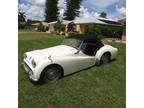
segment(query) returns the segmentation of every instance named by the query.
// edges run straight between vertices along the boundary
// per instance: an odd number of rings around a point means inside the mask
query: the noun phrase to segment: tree
[[[27,21],[25,25],[25,28],[30,30],[31,28],[31,22],[33,22],[29,19],[27,19]]]
[[[61,33],[59,32],[64,32],[65,27],[63,23],[62,25],[62,22],[58,20],[56,24],[55,22],[54,28],[56,32]]]
[[[46,32],[45,28],[41,22],[38,26],[38,31],[41,32]]]
[[[45,7],[45,21],[48,22],[56,21],[58,18],[58,10],[57,3],[58,5],[58,0],[46,0]]]
[[[80,5],[82,0],[67,0],[67,8],[64,14],[66,20],[75,20],[73,19],[77,16],[79,16],[79,11]]]
[[[85,34],[93,34],[99,39],[103,39],[104,38],[102,32],[101,26],[96,24],[88,24],[90,25],[86,25],[85,30]]]
[[[115,37],[120,38],[121,34],[123,28],[118,26],[104,25],[92,24],[86,25],[86,26],[85,30],[86,28],[85,33],[88,34],[94,34],[98,37],[96,38],[103,39],[105,37],[110,38],[114,38]]]
[[[103,18],[107,18],[107,13],[103,12],[100,13],[102,14],[98,15]]]
[[[68,24],[67,28],[68,30],[66,31],[71,32],[75,32],[76,24],[75,26],[74,22],[72,22]]]
[[[18,22],[25,22],[25,17],[26,17],[24,12],[19,12],[18,15]]]

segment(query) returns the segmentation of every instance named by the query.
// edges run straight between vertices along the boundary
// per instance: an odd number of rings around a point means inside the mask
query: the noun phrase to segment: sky
[[[80,13],[79,17],[75,17],[78,18],[83,18],[94,17],[98,17],[100,13],[104,11],[105,12],[107,13],[107,17],[110,19],[115,20],[121,19],[126,17],[126,0],[82,0],[81,4],[80,9],[79,8]],[[45,12],[45,0],[19,0],[19,5],[18,10],[22,12],[25,12],[26,18],[27,19],[38,20],[42,21],[46,18],[44,18]],[[60,12],[59,17],[61,18],[65,17],[63,15],[64,11],[66,8],[66,0],[59,0],[58,2],[59,14]]]

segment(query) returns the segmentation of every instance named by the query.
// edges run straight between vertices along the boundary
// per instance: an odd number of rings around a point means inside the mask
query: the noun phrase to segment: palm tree
[[[25,22],[25,17],[26,19],[25,12],[19,12],[18,15],[18,22]]]

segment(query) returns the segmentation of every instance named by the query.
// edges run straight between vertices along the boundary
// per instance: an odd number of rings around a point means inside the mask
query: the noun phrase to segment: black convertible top
[[[103,46],[103,44],[100,39],[98,39],[95,35],[89,34],[84,34],[82,35],[76,35],[68,37],[66,38],[71,38],[80,40],[84,42],[85,43],[90,43],[97,44],[101,46]]]

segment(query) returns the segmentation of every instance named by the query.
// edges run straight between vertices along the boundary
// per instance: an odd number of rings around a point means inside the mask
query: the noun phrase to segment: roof
[[[125,26],[126,24],[126,18],[118,20],[118,22]]]
[[[42,25],[47,26],[48,26],[48,23],[46,22],[41,22]]]
[[[100,20],[100,19],[103,20],[112,21],[117,22],[117,20],[113,20],[113,19],[100,17],[95,17]]]
[[[109,20],[101,19],[98,20],[105,22],[107,25],[116,26],[122,26],[122,24],[118,22]]]
[[[72,22],[74,22],[76,24],[96,24],[107,25],[114,26],[118,26],[122,27],[123,25],[116,21],[111,19],[109,19],[98,17],[94,18],[90,17],[86,18],[78,18],[74,20],[69,21],[67,20],[63,20],[63,22],[62,23],[66,25]],[[54,24],[58,21],[56,21],[48,23],[49,24]]]
[[[88,24],[92,23],[101,24],[106,24],[106,23],[99,20],[95,18],[89,18],[91,17],[87,18],[82,18],[74,20],[72,21],[76,24]]]
[[[58,22],[56,21],[52,21],[54,22],[50,22],[47,24],[54,24]]]
[[[62,23],[63,24],[67,25],[68,24],[72,22],[73,21],[63,20]]]
[[[73,21],[64,20],[63,19],[62,24],[68,24]],[[56,21],[51,22],[47,23],[50,25],[50,24],[54,24],[58,22]]]
[[[124,18],[119,20],[117,21],[119,22],[126,22],[126,18]]]
[[[80,40],[84,42],[85,43],[92,43],[97,44],[98,43],[103,45],[103,43],[94,35],[88,34],[84,34],[82,35],[76,35],[68,37],[66,38],[71,38]]]
[[[36,26],[40,24],[41,23],[34,23],[30,25]]]

